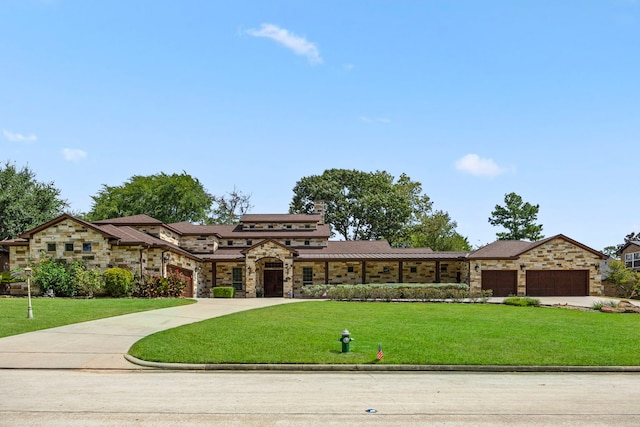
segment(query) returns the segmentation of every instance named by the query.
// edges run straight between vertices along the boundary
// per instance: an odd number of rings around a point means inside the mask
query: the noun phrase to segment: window
[[[255,229],[255,225],[254,224],[250,224],[252,225],[249,225],[250,230],[251,229]]]
[[[310,245],[310,241],[309,240],[305,240],[304,243],[305,246],[309,246]]]
[[[447,264],[442,264],[440,270],[441,268],[441,272],[445,272],[446,274],[447,270],[447,266],[448,268]]]
[[[243,268],[241,267],[233,267],[232,270],[232,276],[233,286],[237,291],[241,291],[243,287]]]
[[[252,240],[247,240],[246,243],[247,246],[252,246]]]
[[[288,224],[286,226],[287,229],[291,229],[292,227],[292,225]]]
[[[269,224],[268,227],[269,229],[273,229],[275,227],[271,224]]]
[[[83,242],[82,245],[82,251],[85,252],[91,252],[92,250],[92,243],[90,242]]]
[[[74,244],[72,243],[65,243],[65,252],[73,252],[74,250]]]
[[[390,272],[390,268],[386,266],[384,267],[383,268],[383,273],[388,273]]]
[[[352,273],[354,272],[354,267],[352,266],[348,266],[347,268],[347,272]]]
[[[47,252],[56,252],[56,243],[47,243]]]
[[[313,283],[313,268],[311,267],[303,267],[303,285],[312,285]]]
[[[271,269],[274,268],[283,268],[283,263],[281,262],[265,262],[265,268]]]
[[[636,252],[634,253],[629,253],[625,254],[625,267],[628,268],[640,268],[640,252]]]
[[[233,240],[228,240],[227,242],[227,246],[233,246]]]
[[[413,266],[411,267],[410,268],[410,272],[413,273],[417,273],[417,267]]]
[[[291,241],[289,240],[285,240],[285,244],[286,246],[290,246],[291,245]]]
[[[311,228],[311,225],[309,224],[305,224],[305,229],[307,229]]]

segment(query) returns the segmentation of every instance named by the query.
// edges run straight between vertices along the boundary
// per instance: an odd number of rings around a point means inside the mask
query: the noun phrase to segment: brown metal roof
[[[329,225],[320,225],[315,229],[266,229],[262,230],[250,229],[243,229],[241,225],[198,225],[185,222],[175,223],[169,225],[183,235],[214,235],[222,239],[294,239],[329,238],[331,233]]]
[[[564,240],[593,254],[605,260],[608,257],[602,253],[561,234],[559,234],[538,241],[532,242],[513,240],[499,240],[492,243],[469,254],[468,259],[514,259],[527,252],[550,241],[558,238]]]
[[[145,214],[140,214],[136,215],[109,219],[100,220],[96,221],[92,221],[93,224],[98,224],[100,225],[104,224],[125,225],[164,225],[161,221],[149,216]]]
[[[245,214],[240,219],[240,223],[264,223],[268,222],[281,223],[313,223],[321,221],[322,217],[320,214]]]

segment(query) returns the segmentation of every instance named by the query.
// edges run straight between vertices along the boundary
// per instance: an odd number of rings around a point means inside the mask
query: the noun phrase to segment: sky
[[[43,0],[0,0],[0,161],[31,168],[39,181],[53,182],[74,212],[90,211],[94,195],[105,186],[121,186],[134,175],[187,173],[198,179],[211,194],[221,196],[235,189],[251,196],[252,213],[287,213],[296,181],[332,168],[387,172],[398,178],[403,172],[420,184],[437,209],[447,211],[473,246],[491,243],[502,229],[487,222],[496,204],[504,204],[504,194],[515,192],[527,202],[540,205],[538,220],[546,237],[561,233],[597,250],[622,242],[627,233],[640,231],[640,197],[629,182],[635,179],[640,141],[640,0],[459,0],[283,1]]]

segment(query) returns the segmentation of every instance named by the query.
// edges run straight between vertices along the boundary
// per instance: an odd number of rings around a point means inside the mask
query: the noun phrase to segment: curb
[[[390,365],[378,364],[374,365],[350,364],[331,365],[323,364],[200,364],[178,363],[154,362],[142,360],[125,353],[124,358],[131,363],[144,367],[167,370],[214,371],[290,371],[317,372],[451,372],[505,372],[560,373],[587,373],[591,372],[598,373],[640,373],[640,366],[534,366],[512,365]]]

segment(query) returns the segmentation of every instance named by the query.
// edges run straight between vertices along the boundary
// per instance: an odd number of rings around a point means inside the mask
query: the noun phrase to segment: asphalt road
[[[384,426],[440,425],[445,426],[546,426],[640,426],[640,373],[439,373],[435,372],[395,373],[210,372],[51,370],[1,369],[0,374],[0,426],[198,426],[202,425],[247,426],[349,426],[353,425]]]

